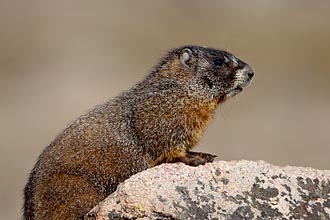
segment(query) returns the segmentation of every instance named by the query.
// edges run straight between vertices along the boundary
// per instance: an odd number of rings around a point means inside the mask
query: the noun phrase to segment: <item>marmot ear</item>
[[[190,66],[189,63],[189,62],[192,58],[193,55],[191,50],[189,48],[185,48],[181,51],[180,56],[180,60],[182,64],[186,66]]]

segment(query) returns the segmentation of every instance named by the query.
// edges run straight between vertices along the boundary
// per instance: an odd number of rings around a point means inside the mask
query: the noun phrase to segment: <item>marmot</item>
[[[117,185],[136,173],[163,163],[172,162],[182,162],[189,165],[195,166],[214,161],[214,156],[209,154],[190,151],[200,137],[218,105],[227,99],[241,92],[243,88],[249,85],[254,73],[250,66],[230,53],[222,50],[198,46],[186,46],[170,50],[146,77],[132,88],[107,102],[96,107],[77,119],[62,132],[40,155],[31,173],[24,190],[24,220],[61,219],[83,219],[86,213],[116,189]]]

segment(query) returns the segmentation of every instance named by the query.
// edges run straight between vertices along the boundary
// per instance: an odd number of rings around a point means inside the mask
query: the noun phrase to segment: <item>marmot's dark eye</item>
[[[219,66],[221,66],[225,63],[224,60],[220,59],[217,59],[213,60],[214,65]]]

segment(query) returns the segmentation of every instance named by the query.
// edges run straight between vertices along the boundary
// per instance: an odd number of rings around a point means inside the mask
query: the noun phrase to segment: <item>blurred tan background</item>
[[[144,77],[167,49],[186,44],[205,45],[229,50],[250,64],[255,70],[255,78],[251,86],[245,92],[221,106],[216,116],[196,150],[217,154],[221,160],[263,160],[278,165],[308,166],[320,169],[330,169],[330,1],[176,1],[86,1],[82,0],[34,1],[0,0],[0,160],[0,219],[20,219],[23,187],[38,155],[69,122],[95,105],[112,97],[131,86]]]

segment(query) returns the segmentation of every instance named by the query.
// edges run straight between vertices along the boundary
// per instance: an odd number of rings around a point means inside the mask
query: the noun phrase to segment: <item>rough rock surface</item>
[[[85,219],[165,219],[169,220],[178,219],[186,220],[191,219],[226,219],[230,220],[243,219],[279,219],[283,220],[300,219],[330,219],[330,170],[323,171],[310,168],[292,167],[282,167],[274,166],[265,162],[238,161],[226,162],[220,161],[197,167],[191,167],[181,163],[169,164],[164,164],[137,174],[118,186],[117,190],[95,208],[91,210]]]

